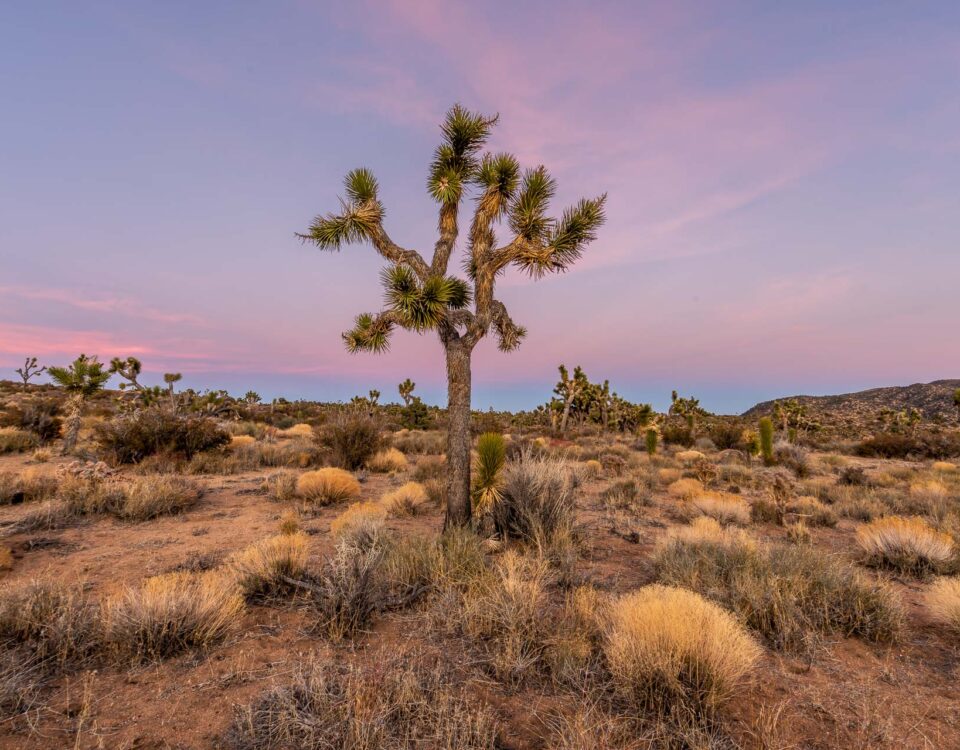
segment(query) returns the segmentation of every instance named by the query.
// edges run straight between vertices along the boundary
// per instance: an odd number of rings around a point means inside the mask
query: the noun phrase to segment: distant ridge
[[[917,383],[905,386],[880,387],[846,394],[822,396],[787,396],[777,400],[794,399],[806,406],[812,417],[827,417],[846,419],[868,417],[884,409],[899,411],[914,408],[919,410],[925,419],[951,423],[957,421],[957,410],[953,402],[953,395],[960,386],[960,379],[947,379],[924,383]],[[742,417],[755,418],[771,413],[775,400],[760,402],[743,413]]]

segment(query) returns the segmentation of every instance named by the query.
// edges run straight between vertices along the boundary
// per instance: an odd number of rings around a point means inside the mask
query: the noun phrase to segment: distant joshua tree
[[[398,385],[399,394],[404,402],[405,406],[409,406],[414,398],[413,393],[416,384],[408,378]]]
[[[142,369],[142,364],[139,359],[131,356],[124,360],[118,357],[114,357],[111,361],[109,369],[109,373],[118,375],[127,382],[119,383],[119,388],[124,391],[128,386],[138,391],[144,390],[144,387],[137,381]]]
[[[70,396],[66,421],[67,427],[63,448],[63,455],[70,453],[75,447],[79,434],[84,404],[89,397],[103,389],[113,373],[103,368],[103,364],[99,362],[96,356],[90,357],[82,354],[67,367],[49,367],[48,372],[54,383],[62,387]]]
[[[24,390],[27,390],[29,382],[32,378],[37,377],[47,370],[47,367],[38,367],[38,359],[35,357],[27,357],[23,367],[15,370],[22,380]]]
[[[369,242],[389,264],[380,275],[387,297],[383,311],[358,315],[354,328],[342,336],[349,351],[383,352],[388,348],[390,336],[397,327],[418,332],[436,331],[445,351],[448,384],[447,525],[467,525],[471,520],[470,453],[471,354],[493,326],[502,352],[517,348],[527,331],[513,322],[504,304],[493,296],[497,277],[511,265],[535,278],[568,269],[579,257],[604,220],[605,196],[582,200],[556,220],[547,216],[548,205],[555,192],[555,183],[542,165],[522,173],[516,158],[509,154],[479,154],[498,118],[473,113],[457,105],[448,112],[441,127],[443,138],[430,165],[427,189],[439,205],[438,236],[429,263],[420,252],[397,245],[385,231],[378,184],[372,172],[364,168],[353,170],[345,178],[346,198],[341,200],[341,212],[318,216],[302,238],[325,250],[338,250],[345,244]],[[448,274],[448,264],[459,234],[459,208],[470,187],[476,190],[476,201],[467,237],[464,267],[469,281]],[[511,239],[500,245],[493,229],[505,221]]]
[[[579,397],[583,395],[590,386],[589,380],[580,366],[575,366],[573,375],[571,378],[565,365],[561,364],[558,368],[560,379],[555,387],[554,392],[559,397],[562,404],[562,415],[560,421],[560,433],[565,433],[573,404]]]
[[[958,419],[960,419],[960,387],[953,393],[953,402],[957,410]]]
[[[255,391],[250,390],[244,395],[243,399],[247,404],[252,405],[260,403],[262,400],[261,396]]]

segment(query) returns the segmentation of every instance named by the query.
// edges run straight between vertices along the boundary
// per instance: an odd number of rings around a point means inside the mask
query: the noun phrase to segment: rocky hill
[[[960,386],[960,378],[908,385],[877,388],[852,393],[826,396],[812,396],[802,395],[787,397],[781,400],[794,399],[804,405],[809,416],[818,421],[867,424],[873,422],[878,414],[885,410],[897,412],[914,408],[920,411],[924,419],[949,424],[958,422],[957,409],[953,401],[954,394]],[[764,401],[744,412],[743,417],[754,419],[772,412],[775,401]]]

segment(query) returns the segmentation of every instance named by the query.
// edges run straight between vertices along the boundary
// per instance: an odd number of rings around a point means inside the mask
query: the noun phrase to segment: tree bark
[[[471,406],[471,350],[459,339],[448,341],[445,346],[448,381],[447,488],[447,505],[445,528],[453,526],[467,526],[471,520],[470,477],[470,455],[471,437],[470,428]]]
[[[63,446],[62,447],[62,455],[68,455],[73,451],[77,443],[82,423],[83,397],[79,395],[72,395],[67,402],[68,412],[66,418],[66,428]]]

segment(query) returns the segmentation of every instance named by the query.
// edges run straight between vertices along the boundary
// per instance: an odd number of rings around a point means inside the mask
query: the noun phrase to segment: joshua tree
[[[573,377],[571,377],[565,365],[561,364],[558,368],[560,380],[555,387],[554,392],[561,400],[563,405],[560,426],[561,433],[565,433],[570,414],[575,401],[584,394],[590,386],[589,380],[580,366],[575,366]]]
[[[398,391],[405,405],[406,406],[410,406],[413,398],[413,393],[416,384],[408,378],[398,385]]]
[[[142,363],[137,358],[130,356],[125,361],[115,356],[111,361],[108,372],[111,374],[116,374],[128,382],[120,383],[119,386],[120,390],[125,390],[128,386],[138,391],[144,390],[144,387],[137,381],[142,369]]]
[[[165,373],[163,376],[164,381],[167,386],[167,392],[171,410],[172,411],[176,412],[178,407],[178,400],[174,391],[174,384],[178,382],[182,379],[182,373]]]
[[[246,403],[252,405],[260,403],[262,400],[261,396],[255,391],[250,390],[244,395],[243,399]]]
[[[30,379],[38,376],[48,369],[47,368],[38,366],[38,361],[36,357],[26,357],[23,368],[17,368],[16,371],[23,381],[23,387],[26,392]]]
[[[518,347],[526,331],[512,321],[504,304],[493,296],[497,277],[511,265],[537,279],[548,272],[564,271],[577,260],[604,220],[605,196],[581,201],[557,219],[548,218],[546,211],[556,185],[542,165],[522,173],[516,158],[508,154],[480,154],[497,119],[469,112],[457,104],[448,112],[441,127],[443,138],[430,165],[426,187],[439,206],[438,237],[429,263],[420,252],[397,245],[384,230],[384,208],[379,198],[377,181],[369,170],[360,167],[345,177],[346,198],[341,200],[341,211],[317,217],[302,238],[326,250],[337,250],[344,244],[369,242],[388,263],[381,276],[385,292],[385,308],[379,313],[358,315],[354,328],[343,335],[348,350],[382,352],[388,348],[390,335],[398,327],[419,332],[435,330],[445,350],[448,385],[447,506],[446,525],[467,525],[470,520],[470,440],[471,352],[493,326],[502,352]],[[476,189],[476,202],[467,236],[464,267],[470,282],[448,274],[448,264],[459,234],[459,208],[469,189]],[[511,239],[499,244],[493,228],[506,220]]]
[[[79,433],[83,408],[86,399],[102,389],[110,378],[112,373],[103,369],[102,365],[95,356],[91,358],[82,353],[69,367],[49,367],[48,372],[53,381],[69,394],[67,421],[67,431],[62,452],[65,456],[74,449]]]
[[[958,418],[960,420],[960,387],[953,393],[953,402],[957,410]]]

